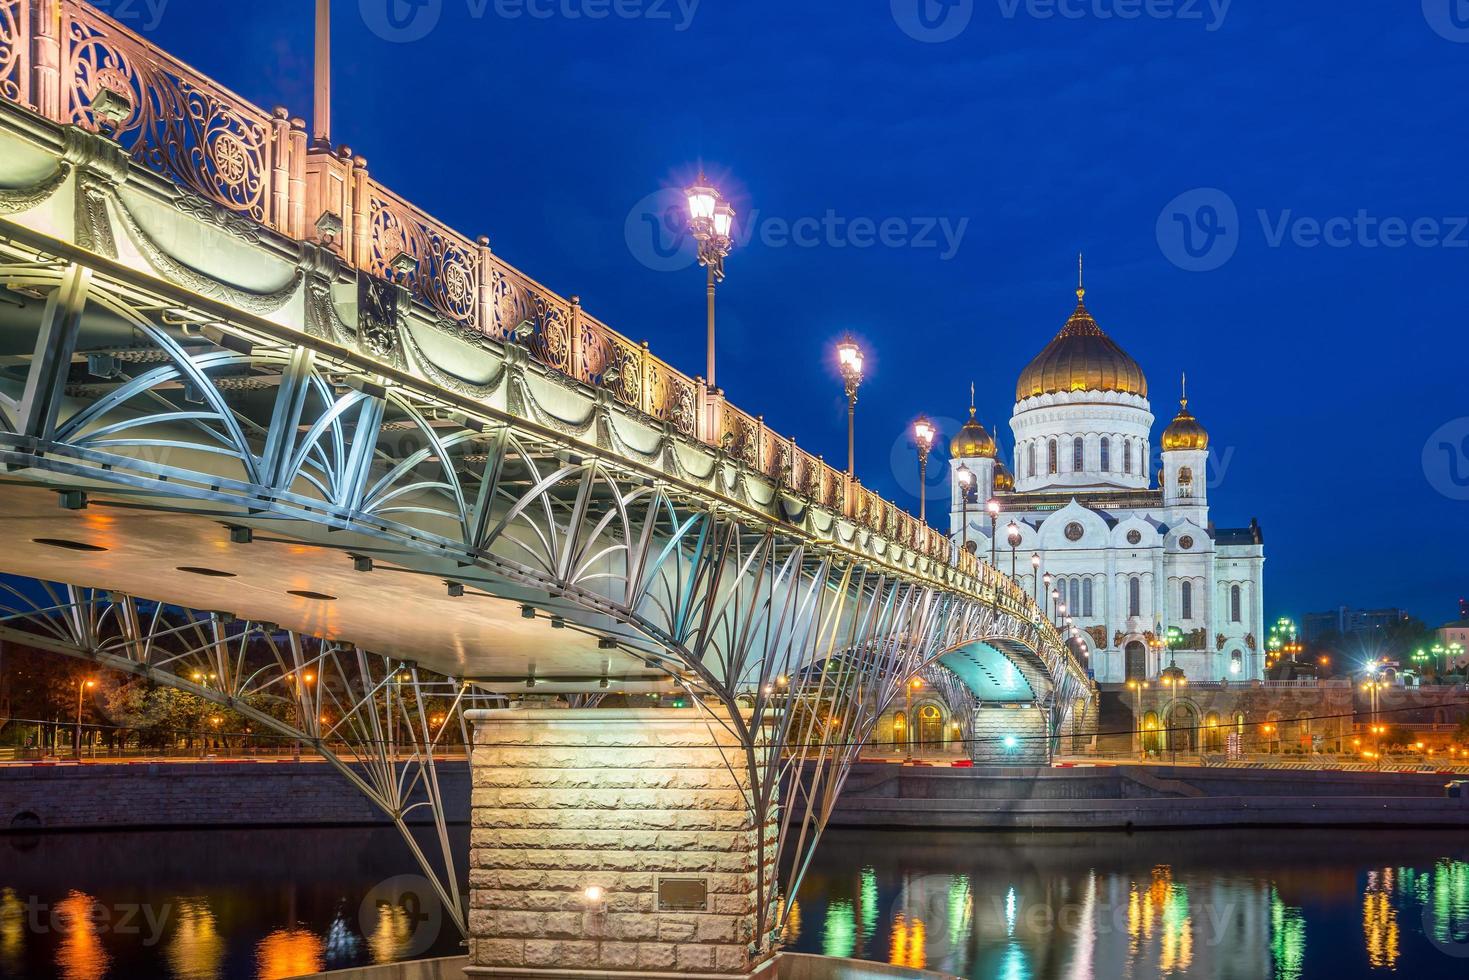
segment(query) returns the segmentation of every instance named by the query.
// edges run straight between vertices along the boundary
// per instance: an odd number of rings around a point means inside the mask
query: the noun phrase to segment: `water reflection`
[[[1094,980],[1184,977],[1297,980],[1375,976],[1381,971],[1458,976],[1469,948],[1469,866],[1464,849],[1410,834],[1265,831],[1112,837],[865,833],[837,831],[826,839],[799,894],[801,926],[787,934],[793,948],[984,978]]]
[[[324,949],[325,944],[321,937],[307,930],[298,928],[277,930],[266,936],[257,947],[258,980],[276,980],[321,972],[325,969]]]
[[[0,977],[33,980],[268,980],[401,958],[406,949],[423,956],[448,956],[461,951],[452,924],[434,936],[412,936],[414,922],[400,905],[379,909],[364,938],[360,908],[377,886],[414,867],[413,857],[394,829],[314,829],[46,835],[0,853]],[[457,847],[467,848],[467,830],[455,829]]]
[[[61,930],[63,938],[56,955],[59,974],[64,980],[101,980],[106,975],[111,958],[102,945],[99,922],[106,913],[92,896],[72,890],[57,906],[52,921]]]
[[[206,898],[180,898],[176,904],[174,930],[166,945],[167,961],[173,976],[179,980],[215,980],[219,977],[225,952],[225,942],[213,912]]]
[[[1400,955],[1398,917],[1393,895],[1394,873],[1390,867],[1369,872],[1362,907],[1362,925],[1369,964],[1375,968],[1395,969]]]

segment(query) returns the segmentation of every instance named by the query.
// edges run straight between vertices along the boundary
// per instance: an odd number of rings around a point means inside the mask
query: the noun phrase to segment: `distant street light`
[[[929,456],[937,434],[935,427],[926,416],[920,416],[914,424],[914,437],[919,457],[920,479],[919,493],[920,501],[919,523],[926,524],[926,473]]]
[[[974,478],[974,474],[966,465],[961,463],[956,472],[961,498],[961,554],[968,551],[968,510],[970,491]]]
[[[1040,589],[1040,575],[1041,557],[1038,552],[1033,554],[1031,558],[1033,585],[1037,606],[1042,604]]]
[[[860,348],[848,334],[837,348],[840,369],[848,402],[848,440],[849,446],[848,477],[855,477],[855,408],[858,390],[863,380],[864,358]]]
[[[95,679],[85,678],[79,682],[75,726],[75,757],[79,762],[82,756],[81,751],[82,740],[81,733],[81,718],[84,692],[89,689],[93,689],[97,686]]]
[[[1017,549],[1022,540],[1022,533],[1018,523],[1012,520],[1007,527],[1007,539],[1012,551],[1012,582],[1017,582]]]
[[[991,562],[992,567],[997,566],[997,528],[1001,505],[998,498],[991,498],[986,505],[991,521],[991,533],[990,538],[992,547]]]
[[[698,182],[686,191],[689,210],[689,228],[698,245],[699,264],[707,269],[707,385],[710,392],[716,389],[716,351],[715,332],[716,284],[725,278],[724,262],[733,245],[732,231],[735,212],[732,206],[723,201],[717,189],[711,186],[701,171]]]

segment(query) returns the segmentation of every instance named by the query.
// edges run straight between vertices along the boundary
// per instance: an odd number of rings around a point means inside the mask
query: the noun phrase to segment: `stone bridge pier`
[[[757,939],[760,897],[777,872],[778,810],[773,804],[758,815],[750,803],[747,751],[726,722],[705,709],[561,709],[536,707],[468,712],[474,727],[468,976],[501,978],[664,977],[744,978],[763,974]]]

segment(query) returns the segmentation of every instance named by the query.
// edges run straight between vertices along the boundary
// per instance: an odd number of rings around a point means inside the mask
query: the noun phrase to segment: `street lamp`
[[[1060,598],[1060,593],[1058,589],[1052,588],[1050,593],[1051,601],[1051,618],[1053,623],[1058,614],[1058,606]],[[1050,576],[1048,572],[1047,578],[1049,583]]]
[[[849,446],[848,477],[855,476],[855,407],[857,400],[857,393],[863,379],[864,356],[861,350],[849,334],[837,347],[840,370],[844,383],[845,391],[848,402],[848,440]]]
[[[79,681],[75,726],[75,736],[74,741],[75,757],[79,762],[81,759],[81,717],[84,692],[89,689],[94,689],[97,682],[89,677]]]
[[[986,505],[991,521],[991,533],[990,537],[992,549],[991,560],[991,566],[995,567],[997,563],[996,551],[997,545],[997,526],[1001,505],[998,498],[991,498]]]
[[[1033,587],[1037,605],[1041,605],[1040,582],[1040,573],[1041,557],[1037,551],[1031,556]]]
[[[918,450],[920,474],[919,496],[920,500],[920,523],[926,524],[926,471],[930,454],[937,432],[931,421],[922,414],[914,424],[914,438]]]
[[[1148,682],[1141,680],[1131,679],[1126,682],[1126,687],[1134,693],[1134,750],[1139,752],[1139,756],[1142,757],[1142,726],[1141,699],[1142,691],[1148,688]]]
[[[725,278],[724,261],[733,246],[732,230],[735,211],[720,195],[701,172],[697,183],[686,191],[689,210],[689,228],[698,245],[698,262],[707,269],[707,384],[710,391],[716,389],[715,301],[716,284]]]
[[[1018,523],[1012,520],[1007,527],[1007,539],[1012,551],[1012,581],[1017,581],[1016,559],[1017,549],[1022,539],[1022,534]]]
[[[962,462],[955,473],[959,484],[961,499],[961,518],[962,522],[961,543],[961,554],[968,551],[968,509],[970,493],[974,478],[974,473]]]

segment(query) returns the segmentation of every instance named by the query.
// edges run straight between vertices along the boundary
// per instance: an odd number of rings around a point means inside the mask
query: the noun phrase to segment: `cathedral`
[[[1147,380],[1140,366],[1103,331],[1085,305],[1085,288],[1077,288],[1077,307],[1059,333],[1020,374],[1011,424],[1015,447],[1011,466],[1001,460],[996,440],[976,418],[975,409],[950,446],[951,532],[956,543],[1012,574],[1047,603],[1057,622],[1071,621],[1098,683],[1255,680],[1264,677],[1263,536],[1257,521],[1244,528],[1217,528],[1210,518],[1208,498],[1208,432],[1190,410],[1186,396],[1155,446]],[[1160,462],[1156,486],[1153,477],[1155,448]]]

